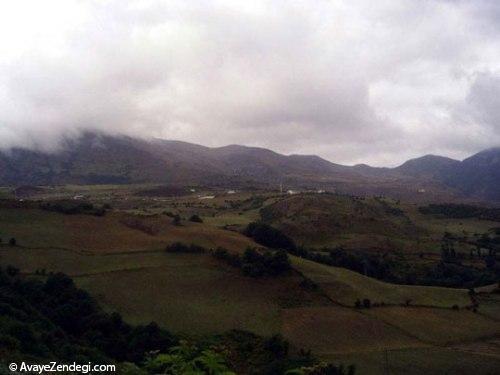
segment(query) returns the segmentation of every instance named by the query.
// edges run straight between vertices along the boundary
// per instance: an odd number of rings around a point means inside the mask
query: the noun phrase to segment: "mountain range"
[[[255,187],[295,189],[326,189],[355,194],[382,194],[400,198],[409,198],[431,200],[448,200],[465,199],[500,202],[500,147],[482,151],[462,161],[434,155],[428,155],[410,160],[395,168],[377,168],[366,165],[346,166],[333,163],[314,155],[284,155],[262,148],[235,145],[213,148],[184,142],[154,139],[146,140],[128,137],[91,133],[86,133],[79,138],[65,140],[57,151],[47,152],[18,148],[0,152],[0,185],[18,186],[23,185],[152,183],[182,185],[198,185],[228,187]]]

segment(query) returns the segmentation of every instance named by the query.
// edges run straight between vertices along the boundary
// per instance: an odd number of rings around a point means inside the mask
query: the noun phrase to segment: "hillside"
[[[18,148],[0,152],[0,185],[22,186],[26,185],[102,184],[159,183],[175,185],[187,185],[191,184],[230,187],[260,187],[277,189],[282,185],[287,189],[325,189],[360,195],[383,195],[417,201],[448,201],[467,198],[482,200],[500,201],[500,196],[498,192],[500,149],[487,150],[460,162],[452,159],[430,155],[411,160],[396,168],[373,168],[367,165],[359,165],[352,167],[335,164],[314,155],[283,155],[267,149],[235,145],[213,148],[183,142],[154,139],[149,140],[92,133],[86,133],[77,139],[67,139],[62,142],[59,149],[47,152]]]
[[[112,210],[101,216],[82,214],[65,214],[39,209],[27,204],[0,206],[1,238],[17,237],[17,247],[4,242],[0,246],[2,266],[9,264],[19,268],[23,276],[43,280],[48,273],[62,271],[70,276],[108,311],[120,313],[126,323],[142,325],[154,320],[159,326],[183,337],[204,337],[233,329],[243,329],[266,336],[279,333],[290,342],[290,353],[302,353],[312,350],[314,357],[338,363],[355,363],[358,373],[383,374],[384,355],[389,356],[390,373],[399,374],[438,373],[444,369],[450,373],[474,369],[480,364],[477,374],[490,374],[499,365],[500,359],[493,340],[500,334],[500,327],[496,317],[499,304],[494,294],[484,293],[477,296],[479,313],[470,312],[471,301],[467,289],[396,285],[379,281],[349,270],[290,256],[293,269],[289,273],[274,277],[256,278],[245,276],[236,268],[205,253],[169,253],[164,251],[165,244],[179,241],[210,247],[224,246],[236,253],[242,252],[245,247],[258,245],[239,233],[220,229],[208,223],[194,223],[183,220],[180,226],[174,225],[168,215],[134,214],[130,211]],[[369,229],[367,217],[382,214],[384,203],[374,201],[344,202],[340,196],[334,203],[328,195],[316,194],[316,209],[328,203],[333,211],[346,218],[353,209],[360,214],[356,225]],[[405,226],[397,226],[399,214],[393,218],[386,212],[383,219],[389,222],[375,222],[393,236]],[[358,299],[371,301],[371,308],[354,307]],[[307,201],[300,209],[311,206],[306,215],[314,215],[313,201]],[[293,196],[277,202],[297,206]],[[407,368],[409,359],[419,364],[417,369]]]
[[[459,168],[455,169],[455,173],[445,180],[445,183],[458,189],[468,196],[480,197],[484,199],[495,201],[500,201],[500,148],[492,148],[476,154],[462,161]]]
[[[328,194],[302,194],[287,197],[263,208],[260,212],[263,221],[277,228],[295,240],[298,244],[313,245],[325,245],[350,238],[371,237],[373,246],[378,242],[374,237],[383,238],[414,237],[419,234],[419,229],[412,223],[402,210],[395,205],[384,200],[372,198],[358,198]]]

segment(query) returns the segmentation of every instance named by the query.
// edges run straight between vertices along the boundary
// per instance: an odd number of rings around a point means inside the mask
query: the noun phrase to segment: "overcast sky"
[[[220,146],[233,143],[266,147],[285,153],[317,154],[331,161],[349,164],[396,165],[411,157],[432,153],[462,158],[485,148],[500,145],[500,0],[386,0],[226,1],[146,0],[128,1],[16,0],[0,2],[0,147],[25,146],[44,148],[54,147],[62,136],[73,136],[86,129],[141,136],[183,140],[211,146]]]

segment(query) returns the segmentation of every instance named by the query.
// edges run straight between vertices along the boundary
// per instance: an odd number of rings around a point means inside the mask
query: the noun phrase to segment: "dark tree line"
[[[271,251],[267,250],[261,251],[251,248],[247,248],[242,256],[230,252],[225,249],[218,247],[213,253],[214,257],[223,260],[233,266],[240,268],[244,275],[252,277],[278,276],[289,271],[291,267],[288,255],[284,250]]]
[[[400,284],[458,287],[474,287],[494,283],[499,277],[499,271],[496,265],[494,254],[485,257],[487,269],[479,269],[461,264],[456,260],[458,256],[454,248],[452,234],[444,235],[441,262],[433,266],[417,267],[404,260],[388,254],[375,254],[361,250],[347,251],[340,247],[334,248],[310,249],[295,245],[293,240],[277,229],[259,221],[248,225],[244,233],[252,238],[258,243],[271,248],[285,250],[289,253],[303,258],[327,265],[346,268],[364,275],[385,281]],[[489,244],[496,241],[494,239],[485,239],[483,235],[480,240]]]
[[[262,245],[270,248],[288,250],[286,251],[292,252],[297,248],[293,240],[277,229],[276,229],[271,226],[261,222],[253,222],[248,225],[245,230],[244,234],[252,238],[256,242]]]
[[[106,209],[110,205],[105,205],[101,207],[98,207],[93,204],[89,202],[83,201],[59,200],[60,201],[45,202],[41,203],[40,208],[44,210],[56,212],[69,215],[80,214],[92,215],[97,216],[102,216],[106,214]]]
[[[49,275],[45,281],[22,278],[11,266],[0,270],[0,312],[2,316],[0,327],[0,348],[6,351],[2,354],[13,359],[45,358],[50,359],[102,362],[113,360],[139,363],[143,361],[147,352],[154,350],[165,351],[177,343],[177,337],[153,323],[143,326],[132,326],[124,322],[118,313],[109,314],[104,312],[89,294],[75,286],[72,279],[60,273]]]
[[[429,204],[431,205],[419,207],[419,211],[424,214],[439,215],[450,218],[475,218],[483,220],[500,221],[500,208],[488,208],[463,204]]]

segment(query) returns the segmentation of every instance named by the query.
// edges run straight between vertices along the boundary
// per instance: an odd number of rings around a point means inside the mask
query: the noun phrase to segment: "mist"
[[[500,145],[500,3],[494,0],[468,1],[240,1],[21,1],[0,3],[0,148],[23,147],[52,150],[66,137],[76,137],[85,131],[182,140],[216,147],[234,143],[271,148],[279,152],[317,154],[331,161],[349,164],[364,162],[374,165],[394,166],[411,157],[432,153],[461,158],[485,148]]]

